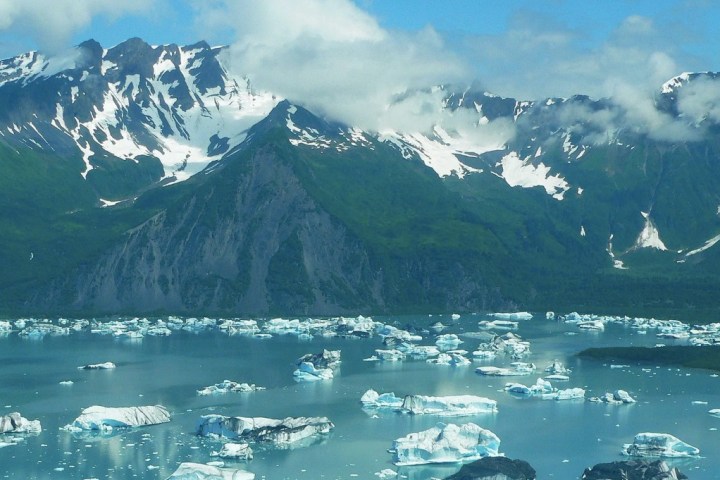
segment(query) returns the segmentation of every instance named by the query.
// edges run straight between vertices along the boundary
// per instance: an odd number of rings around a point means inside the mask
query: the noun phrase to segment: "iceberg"
[[[364,408],[389,408],[398,409],[402,407],[403,403],[403,399],[395,396],[395,393],[386,393],[380,394],[372,389],[368,389],[363,395],[360,400]]]
[[[103,362],[105,363],[95,364],[91,364],[78,367],[78,369],[88,370],[105,369],[112,369],[117,368],[115,364],[111,362]]]
[[[455,416],[474,415],[484,413],[488,413],[497,411],[497,401],[483,397],[471,395],[447,396],[438,396],[406,395],[400,408],[404,412],[417,415],[422,414],[428,414],[442,416]]]
[[[527,312],[511,312],[509,313],[492,313],[488,315],[491,317],[507,320],[530,320],[534,317],[531,313]]]
[[[321,352],[316,354],[307,354],[297,359],[296,364],[298,367],[303,363],[307,362],[312,364],[319,369],[333,369],[339,366],[341,362],[341,350],[335,350],[333,351],[325,349]]]
[[[448,351],[450,352],[441,353],[435,358],[429,359],[425,361],[428,363],[436,364],[440,365],[459,366],[469,365],[471,363],[470,360],[465,357],[457,351]]]
[[[438,335],[435,342],[438,347],[443,350],[452,350],[457,348],[463,341],[455,334],[442,334]]]
[[[332,369],[328,368],[316,368],[311,362],[303,362],[298,366],[300,367],[293,372],[294,381],[303,382],[309,382],[333,379],[334,375]]]
[[[594,402],[612,404],[629,404],[634,403],[637,401],[632,397],[626,391],[622,390],[617,390],[613,393],[608,392],[603,395],[599,397],[591,397],[588,401]]]
[[[633,479],[644,480],[674,480],[687,479],[688,477],[683,474],[675,467],[671,467],[661,460],[657,460],[653,462],[642,460],[631,460],[629,461],[618,461],[610,463],[605,463],[597,464],[591,468],[586,468],[581,477],[581,480]]]
[[[251,480],[255,479],[255,474],[246,471],[241,469],[222,467],[218,467],[210,465],[186,462],[187,463],[181,463],[177,470],[167,480]]]
[[[7,415],[0,416],[0,434],[11,433],[30,433],[32,434],[41,432],[41,424],[39,420],[29,420],[21,416],[21,414],[17,412],[13,412]]]
[[[500,440],[493,432],[484,429],[473,423],[468,423],[461,425],[439,423],[434,427],[424,431],[413,433],[395,440],[391,450],[394,454],[393,462],[398,466],[472,461],[487,456],[497,456]]]
[[[386,361],[390,362],[401,361],[405,358],[405,354],[402,352],[396,349],[385,350],[381,349],[376,349],[375,351],[378,359],[382,361]]]
[[[261,443],[269,443],[278,446],[290,445],[301,440],[320,434],[327,434],[334,426],[327,417],[290,417],[283,419],[273,419],[261,417],[230,417],[219,415],[204,415],[198,422],[196,429],[196,434],[202,436],[215,436]]]
[[[585,395],[585,390],[581,388],[568,388],[570,389],[559,390],[552,395],[552,399],[557,400],[567,400],[584,399]]]
[[[211,453],[211,456],[214,456],[227,459],[246,460],[251,460],[253,457],[253,451],[247,443],[224,443],[220,451]]]
[[[545,368],[545,372],[551,375],[568,375],[572,371],[565,367],[562,363],[555,359],[552,364]]]
[[[260,387],[253,384],[235,382],[230,380],[224,380],[223,382],[203,388],[197,391],[198,395],[208,395],[232,393],[251,392],[262,390],[265,390],[265,387]]]
[[[170,420],[170,415],[166,408],[160,405],[153,406],[117,407],[90,406],[82,411],[80,416],[75,419],[73,423],[64,427],[65,430],[77,432],[82,431],[96,430],[103,431],[111,431],[117,428],[127,428],[152,425],[169,422]]]
[[[473,415],[497,411],[497,402],[487,398],[473,395],[441,396],[407,395],[401,399],[393,393],[385,393],[381,394],[371,389],[364,393],[360,400],[364,408],[389,408],[404,413],[418,415],[425,414],[443,416],[454,416]]]
[[[640,433],[635,436],[632,444],[626,444],[623,446],[622,453],[629,456],[652,457],[691,457],[699,455],[700,451],[699,449],[680,440],[672,435],[663,433],[649,433]]]

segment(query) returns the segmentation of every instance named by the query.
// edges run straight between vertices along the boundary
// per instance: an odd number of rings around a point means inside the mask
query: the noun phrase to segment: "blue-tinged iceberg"
[[[397,466],[439,463],[451,463],[473,461],[486,456],[498,456],[500,440],[493,432],[482,428],[472,422],[461,425],[439,423],[434,427],[424,431],[412,433],[393,442],[392,451],[394,455],[393,461]]]
[[[201,417],[196,428],[197,435],[204,436],[214,436],[237,440],[241,440],[260,443],[269,443],[278,446],[289,446],[297,442],[314,436],[327,434],[334,426],[327,417],[290,417],[283,419],[275,419],[260,417],[230,417],[219,415],[206,415]]]
[[[210,395],[232,393],[238,393],[253,392],[263,390],[265,390],[265,387],[256,386],[255,384],[242,383],[229,380],[224,380],[223,382],[203,388],[197,391],[198,395]]]
[[[361,398],[361,402],[365,408],[386,408],[399,409],[403,403],[403,399],[398,397],[393,392],[380,394],[371,388],[370,390],[366,391]]]
[[[246,443],[234,443],[230,442],[223,445],[220,451],[212,452],[211,455],[212,456],[228,459],[243,460],[251,460],[253,457],[253,452],[250,446]]]
[[[72,424],[66,425],[63,429],[74,432],[83,431],[111,431],[118,428],[127,428],[152,425],[169,422],[170,420],[170,415],[166,408],[160,405],[153,406],[115,407],[92,406],[83,410],[80,416],[75,419]]]
[[[652,457],[691,457],[698,456],[700,452],[699,449],[680,440],[672,435],[664,433],[649,433],[640,433],[635,436],[632,444],[626,444],[623,446],[622,453],[629,456]]]
[[[302,362],[299,366],[293,373],[294,381],[303,382],[309,382],[334,379],[333,369],[327,368],[316,368],[311,362]]]
[[[215,466],[189,462],[185,463],[181,463],[177,470],[167,480],[251,480],[255,479],[255,474],[246,471],[241,469]]]

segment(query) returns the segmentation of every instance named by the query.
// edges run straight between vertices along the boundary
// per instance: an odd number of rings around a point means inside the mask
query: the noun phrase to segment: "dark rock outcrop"
[[[664,461],[660,460],[652,462],[641,460],[631,460],[629,461],[620,461],[598,464],[591,468],[586,469],[582,475],[581,480],[676,480],[687,479],[688,477],[681,473],[677,468],[668,466]]]
[[[446,478],[446,480],[534,480],[536,477],[536,471],[532,468],[528,462],[521,460],[513,460],[506,457],[498,456],[496,457],[485,457],[481,459],[463,466],[456,474]]]

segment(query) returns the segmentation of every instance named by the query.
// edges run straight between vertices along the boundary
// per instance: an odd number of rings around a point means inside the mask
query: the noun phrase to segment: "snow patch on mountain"
[[[689,72],[683,72],[664,83],[661,88],[661,92],[665,94],[673,93],[677,89],[689,80],[691,73]]]
[[[500,175],[511,187],[519,186],[523,188],[530,188],[540,186],[544,188],[547,194],[558,200],[562,200],[565,194],[570,188],[569,184],[560,175],[550,175],[550,168],[542,163],[535,165],[532,163],[530,158],[521,159],[516,152],[513,151],[504,156],[497,165],[503,169]]]
[[[703,246],[696,249],[690,251],[685,254],[685,258],[686,257],[692,256],[707,250],[712,247],[720,241],[720,235],[718,235],[708,240],[707,240]]]
[[[649,212],[640,212],[645,219],[644,227],[636,240],[634,248],[653,248],[662,251],[667,251],[667,248],[660,238],[658,229],[652,221]]]

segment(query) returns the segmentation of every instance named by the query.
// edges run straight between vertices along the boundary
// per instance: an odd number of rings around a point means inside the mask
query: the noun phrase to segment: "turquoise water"
[[[646,336],[628,328],[610,324],[602,333],[580,332],[574,326],[538,317],[521,323],[517,332],[533,345],[529,358],[541,370],[556,358],[573,370],[570,381],[553,384],[559,388],[584,387],[588,397],[621,388],[627,390],[639,401],[633,405],[605,405],[579,401],[561,402],[514,398],[501,390],[508,380],[532,385],[537,377],[481,377],[473,371],[479,365],[505,366],[513,360],[505,357],[465,367],[434,366],[418,359],[395,363],[363,362],[383,345],[380,338],[358,339],[326,338],[300,340],[293,336],[257,339],[211,331],[197,334],[179,331],[170,336],[131,340],[85,333],[31,340],[12,334],[0,339],[0,415],[19,410],[25,418],[41,420],[43,432],[0,450],[0,479],[165,479],[183,462],[213,462],[210,452],[219,449],[220,443],[193,435],[196,420],[205,413],[282,418],[289,416],[327,416],[337,425],[330,435],[308,446],[291,450],[255,449],[254,459],[248,462],[225,461],[226,465],[239,465],[256,474],[258,479],[376,479],[374,473],[389,467],[412,480],[440,479],[459,470],[459,465],[396,468],[387,450],[396,438],[434,426],[441,418],[383,413],[375,417],[363,411],[358,400],[367,389],[404,394],[445,395],[472,394],[498,400],[497,413],[442,420],[456,423],[473,422],[496,433],[501,439],[500,451],[509,457],[525,459],[538,471],[538,478],[577,479],[585,467],[622,458],[619,453],[623,443],[631,443],[634,434],[645,431],[670,433],[701,449],[702,458],[672,462],[692,479],[716,479],[720,466],[720,419],[706,414],[710,408],[720,408],[720,380],[707,371],[639,365],[616,369],[598,361],[578,358],[573,354],[589,346],[679,344],[683,341],[657,340],[651,330]],[[109,438],[77,436],[59,429],[90,405],[122,406],[164,404],[173,414],[171,423],[131,430]],[[303,354],[317,352],[325,348],[342,350],[342,365],[332,381],[298,384],[292,380],[293,361]],[[456,322],[447,317],[374,318],[380,321],[426,327],[439,319],[452,327],[443,333],[477,332],[477,323],[483,316],[463,316]],[[226,379],[266,386],[266,391],[205,397],[196,395],[196,390]],[[118,368],[104,371],[77,370],[78,365],[113,361]],[[465,337],[460,347],[472,352],[480,341]],[[422,344],[434,344],[428,334]],[[74,385],[58,384],[71,379]]]

